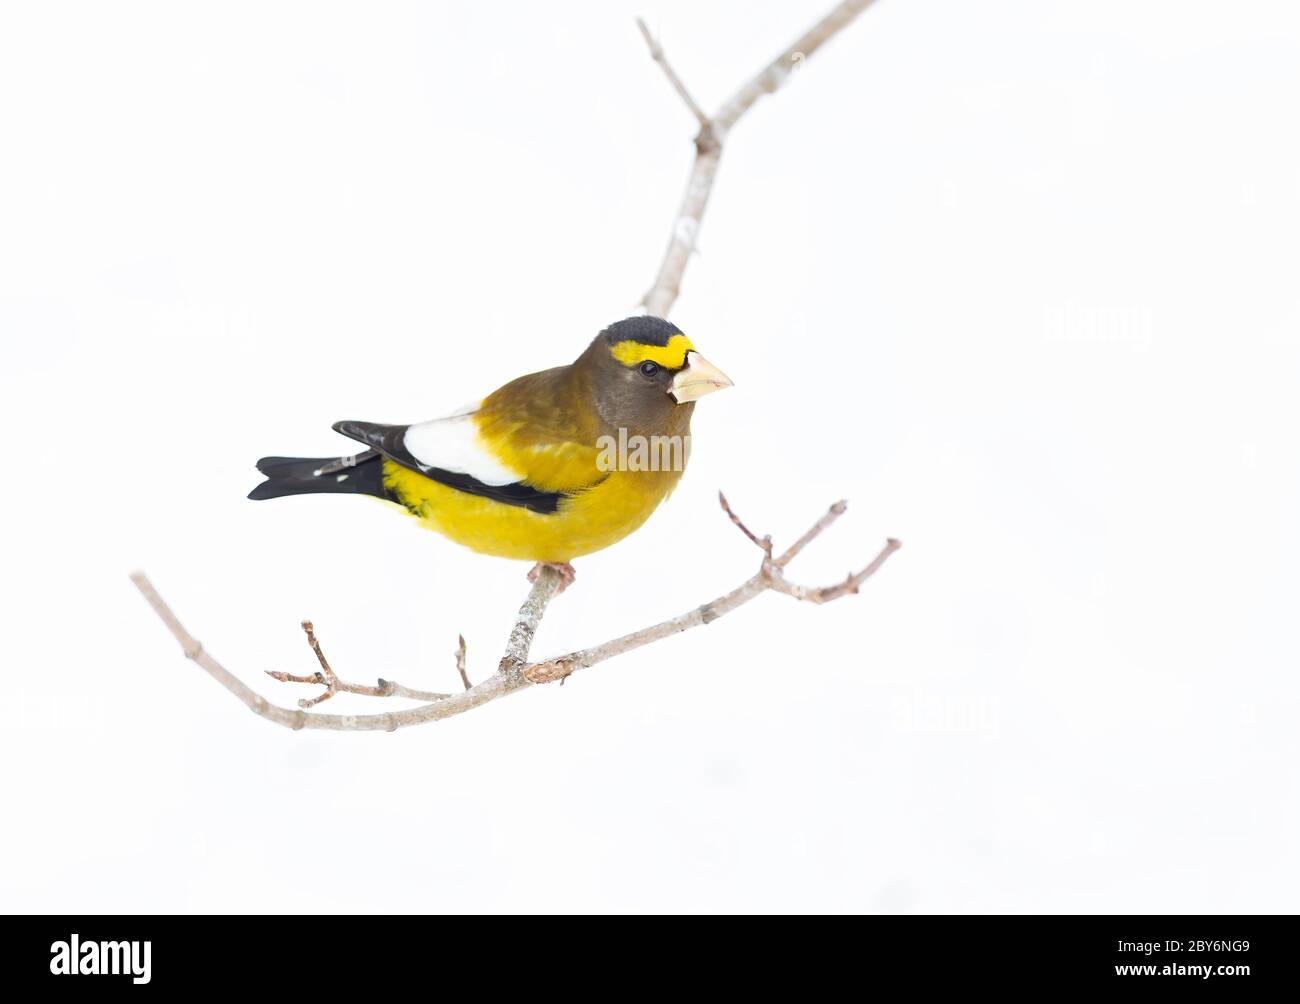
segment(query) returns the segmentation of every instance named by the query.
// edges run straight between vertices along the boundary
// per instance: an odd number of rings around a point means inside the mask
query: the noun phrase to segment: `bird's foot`
[[[548,568],[554,570],[560,577],[560,583],[556,591],[556,595],[561,593],[576,580],[576,571],[571,563],[538,562],[528,573],[528,579],[530,583],[535,583],[541,571]]]

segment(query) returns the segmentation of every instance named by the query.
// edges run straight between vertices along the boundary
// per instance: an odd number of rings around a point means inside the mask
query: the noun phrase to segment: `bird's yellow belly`
[[[640,527],[677,484],[681,471],[614,471],[594,487],[576,495],[562,498],[555,513],[541,513],[452,489],[398,465],[384,461],[384,483],[395,492],[425,526],[477,552],[512,559],[559,563],[606,548]]]

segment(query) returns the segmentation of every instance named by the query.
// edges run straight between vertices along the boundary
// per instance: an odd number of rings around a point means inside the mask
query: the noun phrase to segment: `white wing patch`
[[[404,446],[419,463],[427,467],[468,475],[487,485],[498,486],[520,482],[524,475],[507,467],[489,453],[479,437],[471,412],[465,412],[441,419],[411,425],[404,434]]]

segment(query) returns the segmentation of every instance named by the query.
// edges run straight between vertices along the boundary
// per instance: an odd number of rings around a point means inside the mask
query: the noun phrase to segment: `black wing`
[[[334,430],[371,448],[399,465],[453,489],[544,514],[556,513],[562,494],[542,491],[521,482],[503,485],[489,485],[467,474],[448,471],[423,465],[405,448],[404,441],[407,425],[393,425],[356,421],[341,421],[333,425]]]

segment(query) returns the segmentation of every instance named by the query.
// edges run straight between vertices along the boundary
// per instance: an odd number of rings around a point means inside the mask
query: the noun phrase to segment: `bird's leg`
[[[538,562],[528,573],[528,579],[529,583],[535,583],[542,570],[547,568],[552,569],[560,576],[560,583],[556,591],[556,595],[562,592],[576,580],[576,571],[571,563]]]

